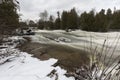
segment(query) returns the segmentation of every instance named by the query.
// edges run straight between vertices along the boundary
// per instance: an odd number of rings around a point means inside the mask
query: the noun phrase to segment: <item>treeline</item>
[[[48,20],[47,19],[47,11],[43,12],[38,23],[38,28],[41,29],[50,29],[48,30],[61,29],[65,30],[72,29],[80,29],[88,31],[101,32],[105,32],[111,29],[120,29],[120,10],[117,10],[113,11],[110,9],[109,8],[106,12],[104,9],[101,9],[101,11],[96,13],[94,10],[92,10],[89,12],[84,12],[80,15],[79,16],[75,9],[76,8],[71,9],[70,11],[63,11],[61,15],[60,12],[57,12],[57,16],[58,15],[56,19],[55,20],[53,16],[50,16]]]
[[[40,17],[39,21],[35,22],[31,20],[30,20],[27,22],[20,22],[19,20],[19,16],[17,12],[17,11],[19,8],[19,2],[16,0],[2,0],[2,3],[0,3],[0,33],[5,34],[3,33],[11,32],[16,29],[19,28],[26,26],[24,27],[33,27],[37,26],[39,30],[40,29],[44,29],[53,30],[60,29],[64,30],[75,29],[80,29],[88,31],[103,32],[109,31],[111,29],[120,29],[120,10],[116,10],[112,11],[111,9],[106,10],[102,9],[98,12],[96,12],[93,10],[92,10],[88,12],[84,12],[80,14],[78,14],[75,8],[72,9],[68,11],[63,10],[65,11],[61,12],[63,13],[57,12],[57,18],[56,18],[52,15],[51,14],[48,18],[48,12],[46,11],[40,13],[39,17]]]
[[[51,15],[48,20],[47,20],[47,16],[43,15],[40,16],[40,20],[39,20],[38,24],[38,28],[41,29],[48,29],[52,30],[57,29],[64,29],[62,30],[71,29],[78,29],[79,27],[79,17],[75,9],[74,8],[69,11],[63,11],[63,12],[61,15],[60,12],[57,12],[57,17],[58,18],[54,19],[54,16]],[[46,14],[46,11],[42,13],[42,14]],[[42,17],[46,18],[46,20],[45,20],[42,18],[41,17]]]
[[[106,11],[103,9],[101,9],[101,11],[97,13],[93,12],[95,11],[93,10],[88,13],[86,12],[82,13],[79,19],[80,23],[81,29],[89,31],[96,31],[97,32],[98,31],[103,32],[107,31],[111,29],[120,29],[120,10],[115,10],[113,13],[111,9],[109,9]]]

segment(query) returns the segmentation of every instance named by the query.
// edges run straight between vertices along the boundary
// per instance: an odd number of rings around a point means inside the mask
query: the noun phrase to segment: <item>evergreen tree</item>
[[[61,18],[61,25],[62,23],[61,29],[65,30],[68,26],[68,12],[67,11],[63,11]]]
[[[54,28],[54,20],[52,15],[51,14],[48,22],[49,29],[53,30]]]
[[[111,28],[111,27],[113,23],[113,18],[112,20],[113,16],[112,11],[110,8],[107,10],[106,16],[107,18],[106,26],[108,29]]]
[[[29,27],[36,27],[38,25],[32,20],[30,20],[29,23]]]
[[[78,20],[78,15],[74,7],[73,9],[70,10],[72,11],[66,12],[68,11],[63,11],[61,18],[61,21],[62,25],[61,29],[78,29],[79,25]]]
[[[40,19],[38,22],[38,29],[44,29],[45,27],[45,22],[44,21]]]
[[[18,6],[19,2],[15,0],[2,0],[2,3],[0,3],[0,30],[2,30],[4,35],[5,32],[7,34],[9,31],[11,34],[12,31],[19,27],[19,15],[17,13]]]
[[[96,14],[95,19],[95,24],[94,22],[96,29],[96,31],[104,32],[108,30],[107,25],[106,26],[107,19],[105,14],[105,10],[103,9],[98,13]]]
[[[55,29],[61,29],[61,23],[60,14],[61,13],[57,12],[58,17],[55,21]]]
[[[78,24],[78,16],[76,11],[74,7],[72,10],[71,8],[71,10],[68,14],[68,21],[67,25],[68,23],[68,28],[71,29],[78,29],[79,25]]]
[[[20,27],[26,27],[27,26],[28,27],[27,23],[25,22],[19,22]]]
[[[83,30],[87,30],[88,32],[89,29],[87,23],[87,19],[88,21],[87,16],[87,12],[85,12],[81,14],[80,19],[80,26],[82,27],[79,27]]]
[[[113,23],[111,27],[113,29],[120,29],[120,10],[118,10],[114,12],[113,15]]]
[[[110,20],[111,20],[112,16],[112,10],[109,8],[107,11],[106,16],[107,14],[107,19]]]
[[[85,12],[82,14],[81,15],[80,19],[81,29],[84,30],[91,31],[95,31],[96,29],[95,25],[94,24],[95,21],[94,10],[90,11],[89,13]]]

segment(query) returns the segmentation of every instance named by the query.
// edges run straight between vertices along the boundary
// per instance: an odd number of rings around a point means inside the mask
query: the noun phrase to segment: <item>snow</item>
[[[53,69],[57,70],[58,76],[59,76],[59,80],[74,80],[74,78],[70,77],[72,78],[68,78],[65,76],[63,75],[67,72],[59,67],[53,67],[52,65],[56,63],[58,61],[55,59],[50,59],[45,61],[41,61],[35,58],[34,58],[30,55],[24,52],[21,52],[19,56],[19,57],[12,58],[14,59],[14,60],[10,62],[8,62],[2,65],[0,65],[0,80],[55,80],[53,77],[52,79],[47,76]]]
[[[46,30],[38,30],[34,31],[37,33],[42,32],[66,32],[63,30],[48,30],[50,31]]]
[[[58,39],[54,39],[58,42],[71,42],[71,40],[67,38],[63,37],[59,37]]]
[[[4,44],[8,45],[7,46],[6,48],[2,49],[0,49],[0,64],[1,62],[0,67],[0,80],[54,80],[56,79],[56,75],[53,75],[53,77],[46,76],[53,70],[56,70],[56,74],[58,75],[58,80],[74,80],[74,78],[73,77],[69,77],[69,78],[64,75],[66,72],[67,71],[63,69],[58,66],[56,67],[51,66],[57,62],[57,59],[52,59],[52,58],[48,60],[44,61],[42,61],[25,52],[22,52],[14,47],[16,46],[14,45],[19,44],[14,42],[22,39],[24,38],[18,37],[13,36],[15,37],[10,37],[4,40],[9,41],[12,43],[16,43],[12,45],[9,45],[6,43],[5,42],[2,46],[4,46]]]

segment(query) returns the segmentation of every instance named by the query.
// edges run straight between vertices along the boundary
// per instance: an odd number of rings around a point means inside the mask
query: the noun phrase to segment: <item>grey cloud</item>
[[[118,9],[120,6],[120,1],[118,0],[17,0],[20,2],[21,12],[21,13],[25,15],[21,17],[24,19],[28,19],[27,18],[31,19],[35,19],[33,20],[37,19],[39,13],[45,10],[46,10],[51,14],[55,15],[57,11],[68,10],[74,7],[75,7],[79,10],[82,11],[80,10],[84,11],[88,11],[92,9],[93,8],[94,8],[98,11],[103,8],[107,9],[108,8],[112,8],[112,9],[116,6]]]

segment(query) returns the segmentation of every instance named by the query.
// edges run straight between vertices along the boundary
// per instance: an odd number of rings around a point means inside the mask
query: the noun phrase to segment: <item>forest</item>
[[[76,30],[74,29],[79,29],[87,31],[100,32],[105,32],[113,30],[119,30],[120,28],[120,10],[116,10],[116,8],[115,7],[113,12],[110,8],[106,10],[104,9],[102,9],[98,12],[97,13],[94,9],[88,12],[86,12],[86,11],[80,14],[79,15],[74,7],[73,9],[66,11],[65,9],[61,14],[59,11],[55,14],[57,14],[57,17],[54,17],[54,15],[49,15],[47,11],[46,10],[42,12],[38,15],[39,19],[37,22],[33,21],[34,20],[22,21],[20,19],[20,14],[18,14],[18,12],[20,9],[19,3],[17,0],[14,4],[13,1],[14,0],[3,0],[3,3],[0,4],[0,27],[1,33],[7,33],[12,31],[18,28],[20,28],[24,26],[26,27],[30,27],[30,26],[34,27],[38,27],[38,29],[55,30],[59,30],[57,29],[64,30],[68,31],[69,29]],[[9,31],[6,31],[6,27],[7,29]]]
[[[120,10],[116,10],[112,11],[113,10],[109,9],[106,11],[105,9],[101,9],[101,11],[99,12],[95,12],[95,10],[91,10],[90,12],[84,12],[79,15],[76,11],[76,9],[74,8],[69,11],[63,11],[60,16],[60,12],[57,12],[57,16],[58,15],[56,19],[54,21],[53,16],[50,16],[48,21],[47,19],[45,21],[42,17],[39,21],[38,24],[38,28],[41,29],[51,29],[49,30],[60,29],[64,30],[71,29],[81,29],[87,31],[100,32],[104,32],[108,31],[112,29],[120,29],[119,24],[120,26]],[[46,16],[47,12],[48,11],[44,11],[43,15],[44,14],[45,14],[44,17],[47,18],[47,14]]]

